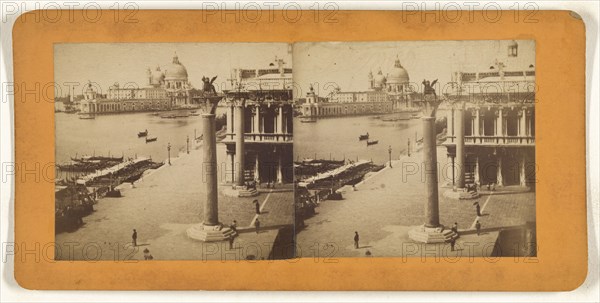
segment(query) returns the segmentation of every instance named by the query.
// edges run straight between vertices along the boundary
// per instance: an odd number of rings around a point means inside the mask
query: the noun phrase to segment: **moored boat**
[[[317,119],[315,118],[309,117],[311,118],[301,118],[300,121],[302,123],[316,123],[317,121]]]
[[[366,140],[370,139],[369,138],[369,134],[368,132],[364,135],[359,135],[359,141]]]
[[[146,131],[138,132],[138,137],[146,137],[148,134],[148,130],[144,130]]]
[[[153,137],[149,138],[151,137],[146,137],[145,141],[147,142],[145,143],[153,142],[157,141],[157,137]]]
[[[378,140],[367,140],[367,146],[372,145],[378,144]]]

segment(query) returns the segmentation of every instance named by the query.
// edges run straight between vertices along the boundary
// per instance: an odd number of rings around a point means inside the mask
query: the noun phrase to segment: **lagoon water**
[[[177,155],[179,151],[185,151],[187,135],[190,139],[190,146],[192,146],[195,128],[198,137],[202,132],[202,125],[201,116],[192,116],[184,118],[166,119],[146,113],[132,113],[109,115],[99,115],[94,119],[79,119],[77,114],[56,113],[55,117],[56,137],[56,163],[64,163],[70,161],[70,157],[80,157],[84,155],[109,156],[123,156],[127,158],[138,156],[150,157],[155,161],[160,162],[167,158],[167,144],[171,143],[171,156]],[[158,141],[146,143],[144,138],[138,138],[137,133],[147,129],[150,137],[157,137]],[[225,110],[220,108],[216,114],[220,115]]]
[[[415,143],[415,137],[422,139],[422,125],[420,119],[415,119],[389,122],[383,121],[373,116],[355,116],[351,117],[323,118],[314,123],[301,123],[299,118],[294,119],[294,160],[301,160],[305,158],[328,159],[340,160],[345,158],[354,160],[358,159],[372,160],[376,164],[385,164],[389,159],[388,147],[392,146],[392,159],[398,159],[402,154],[406,154],[409,138],[411,142],[411,150],[414,151]],[[366,141],[359,141],[359,135],[369,132],[370,140],[379,140],[378,144],[367,146]]]
[[[64,163],[70,161],[70,157],[80,157],[84,155],[111,156],[123,156],[127,158],[138,156],[150,157],[157,162],[164,161],[167,157],[167,143],[171,143],[171,157],[186,150],[186,139],[188,135],[192,143],[195,129],[197,136],[201,136],[202,128],[201,116],[191,116],[186,118],[166,119],[146,113],[133,113],[110,115],[99,115],[94,119],[79,119],[77,114],[56,113],[56,163]],[[393,159],[398,159],[401,155],[406,154],[408,140],[411,140],[411,151],[415,146],[415,137],[420,139],[422,135],[420,119],[386,122],[371,116],[346,117],[318,119],[316,123],[301,123],[298,118],[294,118],[294,159],[314,158],[321,159],[361,159],[372,160],[377,164],[383,164],[389,160],[388,147],[391,146]],[[146,143],[144,138],[138,138],[136,133],[148,129],[150,137],[159,137],[156,142]],[[367,146],[365,141],[359,141],[358,136],[368,132],[371,140],[379,140],[379,144]],[[219,163],[224,160],[224,146],[218,144]],[[219,108],[217,114],[222,114],[225,109]]]

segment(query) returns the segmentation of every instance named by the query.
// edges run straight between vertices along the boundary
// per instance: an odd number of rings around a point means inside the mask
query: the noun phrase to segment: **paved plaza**
[[[293,193],[291,189],[263,190],[259,196],[252,198],[233,198],[219,194],[219,221],[228,226],[235,219],[238,223],[239,236],[235,238],[234,249],[229,250],[229,243],[205,243],[188,238],[185,232],[188,228],[202,221],[203,205],[205,194],[202,182],[202,149],[193,149],[190,154],[180,153],[179,157],[171,160],[172,165],[167,164],[155,171],[151,172],[136,182],[133,188],[122,186],[122,198],[103,198],[98,201],[92,214],[83,218],[85,224],[75,232],[56,234],[57,249],[56,259],[89,260],[143,260],[143,249],[148,248],[155,260],[215,260],[226,259],[230,260],[252,258],[259,259],[268,258],[278,234],[279,229],[283,227],[291,231],[288,239],[276,239],[284,245],[291,244],[293,235]],[[256,218],[253,199],[258,199],[261,205],[261,230],[257,234],[251,225]],[[131,244],[133,228],[138,232],[138,247],[134,249]],[[282,250],[279,255],[288,255],[292,254]]]
[[[387,167],[356,186],[356,192],[350,187],[344,187],[344,199],[340,201],[330,200],[322,201],[316,209],[317,215],[305,220],[306,227],[297,234],[298,254],[303,257],[386,257],[435,255],[440,256],[491,256],[500,230],[522,225],[528,221],[535,221],[535,193],[518,188],[499,188],[493,192],[482,191],[479,200],[455,200],[444,197],[443,192],[451,189],[447,187],[439,187],[439,197],[440,223],[449,228],[457,221],[460,237],[456,242],[456,251],[451,253],[449,244],[419,244],[408,238],[408,229],[424,223],[424,210],[426,201],[424,176],[418,167],[422,162],[422,153],[417,153],[392,162],[394,168]],[[448,167],[444,148],[438,147],[438,159],[441,171],[439,175],[441,185],[446,182],[443,170]],[[477,236],[473,226],[476,219],[475,201],[479,201],[483,215],[479,218],[482,230],[481,235]],[[353,239],[355,230],[360,234],[360,248],[355,250]]]

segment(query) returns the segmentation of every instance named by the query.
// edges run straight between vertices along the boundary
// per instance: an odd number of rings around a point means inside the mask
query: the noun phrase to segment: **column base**
[[[223,195],[230,197],[254,197],[259,195],[260,194],[258,190],[254,188],[248,189],[244,186],[240,186],[228,184],[229,185],[225,185],[222,191]]]
[[[213,226],[208,226],[201,223],[188,228],[186,232],[188,237],[195,240],[199,240],[205,242],[211,242],[222,241],[227,240],[230,236],[234,236],[237,234],[228,227],[223,227],[221,224]]]
[[[409,238],[417,242],[430,244],[435,243],[444,243],[454,238],[454,239],[458,238],[458,234],[450,229],[446,229],[442,224],[438,227],[434,228],[424,227],[426,226],[422,225],[409,230],[408,234]]]
[[[469,192],[465,191],[465,189],[458,188],[456,189],[449,189],[445,191],[444,191],[443,195],[444,197],[456,200],[465,200],[478,199],[480,196],[479,192],[472,192],[474,191]]]

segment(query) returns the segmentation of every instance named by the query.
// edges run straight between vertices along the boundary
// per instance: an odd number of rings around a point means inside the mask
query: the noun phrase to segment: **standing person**
[[[480,235],[481,225],[479,221],[477,220],[475,225],[478,237]]]
[[[357,231],[355,231],[354,240],[354,245],[355,249],[358,249],[359,247],[359,235]]]
[[[478,201],[476,202],[475,203],[476,209],[476,213],[479,218],[481,215],[480,209],[480,205]]]
[[[255,224],[255,230],[257,235],[259,232],[260,226],[260,222],[258,218],[255,221],[254,226]]]
[[[137,233],[136,229],[133,229],[132,239],[132,243],[135,248],[137,245]]]
[[[455,222],[452,227],[451,230],[457,234],[458,234],[458,231],[457,222]]]
[[[260,212],[260,205],[257,199],[256,198],[253,202],[255,206],[255,210],[256,214],[258,214],[259,216]]]
[[[233,249],[234,238],[233,234],[231,235],[230,235],[228,239],[229,243],[229,249]]]
[[[455,238],[451,238],[450,241],[451,251],[455,251],[455,240],[456,242]]]
[[[233,230],[234,233],[237,233],[237,221],[235,220],[234,219],[231,225],[230,224],[230,229]]]

